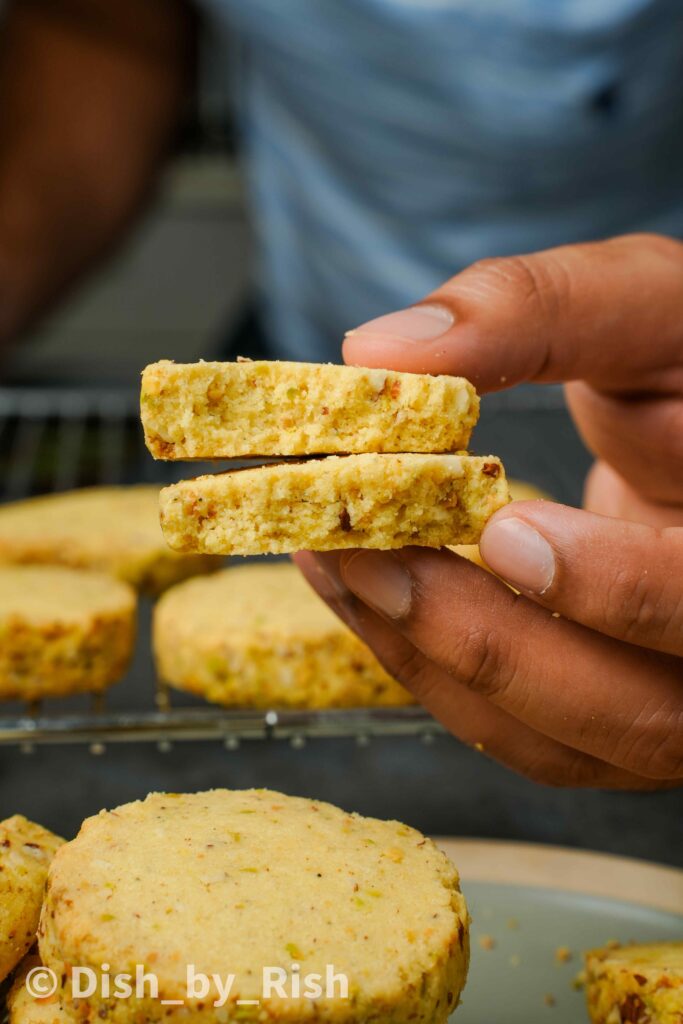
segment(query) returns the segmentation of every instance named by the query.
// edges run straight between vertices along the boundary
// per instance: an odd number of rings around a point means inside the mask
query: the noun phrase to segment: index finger
[[[565,246],[530,255],[480,261],[445,283],[417,305],[373,320],[347,333],[342,349],[347,364],[424,373],[460,375],[469,378],[481,393],[500,390],[522,382],[563,382],[582,378],[601,390],[620,391],[671,388],[671,367],[681,367],[681,387],[683,378],[683,244],[661,235],[629,235],[603,242]]]
[[[445,670],[447,676],[477,692],[527,726],[569,746],[631,772],[651,778],[678,779],[683,771],[683,731],[679,662],[618,641],[551,614],[549,610],[514,593],[493,576],[448,551],[409,547],[389,552],[358,549],[341,552],[339,559],[341,583],[387,622],[432,663]]]

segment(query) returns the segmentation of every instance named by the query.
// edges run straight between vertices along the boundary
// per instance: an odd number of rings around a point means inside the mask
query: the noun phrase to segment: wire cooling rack
[[[66,743],[86,745],[94,755],[103,752],[108,743],[153,742],[163,751],[184,740],[216,740],[232,750],[243,741],[281,739],[302,747],[309,738],[348,737],[363,745],[376,736],[416,736],[428,744],[443,730],[425,710],[415,707],[309,711],[234,711],[210,706],[184,694],[173,694],[155,679],[150,646],[150,602],[142,601],[137,655],[126,679],[98,699],[72,698],[32,705],[0,704],[0,744],[12,744],[29,754],[39,745]],[[181,464],[154,462],[144,447],[139,420],[137,395],[129,391],[108,389],[54,389],[0,388],[0,503],[85,486],[146,482],[163,485],[181,477],[188,469]],[[475,435],[476,449],[502,455],[510,474],[533,481],[564,501],[578,501],[581,477],[587,462],[566,413],[559,388],[536,388],[505,392],[485,398],[482,420]],[[193,476],[209,469],[194,463]]]

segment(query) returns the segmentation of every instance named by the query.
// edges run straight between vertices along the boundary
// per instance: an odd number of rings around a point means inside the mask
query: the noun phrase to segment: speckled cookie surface
[[[177,550],[225,554],[285,553],[300,550],[330,550],[353,547],[388,549],[412,545],[436,547],[476,543],[488,518],[509,499],[502,463],[493,456],[366,454],[341,457],[335,456],[293,464],[278,464],[195,478],[162,489],[160,499],[162,529],[169,544]]]
[[[34,942],[36,934],[50,860],[63,840],[47,830],[19,815],[0,821],[0,982],[12,971]]]
[[[592,950],[586,954],[586,994],[590,1018],[593,1024],[680,1024],[683,1019],[683,942],[678,943],[630,945]]]
[[[28,955],[22,962],[17,970],[15,978],[7,997],[8,1024],[69,1024],[70,1018],[62,1008],[57,995],[42,997],[33,996],[27,989],[26,984],[27,975],[33,970],[41,967],[40,958],[34,955]]]
[[[119,679],[126,670],[133,650],[136,627],[136,594],[129,585],[104,574],[55,566],[0,566],[0,698],[27,700],[85,692],[99,692]]]
[[[106,961],[114,972],[143,962],[158,978],[159,999],[185,999],[187,1006],[164,1006],[149,998],[104,1001],[96,996],[72,1006],[68,976],[61,994],[66,1008],[85,1021],[175,1020],[213,1021],[370,1021],[441,1024],[456,1004],[465,979],[468,959],[468,919],[455,868],[431,841],[407,826],[352,815],[326,804],[262,790],[215,791],[188,795],[157,794],[86,820],[76,840],[64,847],[53,863],[40,929],[39,949],[44,963],[62,975],[65,964],[98,966]],[[298,962],[301,975],[326,974],[328,965],[348,979],[348,999],[336,988],[312,1000],[263,990],[263,967],[290,971]],[[187,1001],[186,965],[204,973],[236,976],[227,1004],[221,1010],[214,1007],[215,989],[204,999]],[[237,1005],[237,1000],[256,999],[259,1005]]]
[[[179,364],[166,360],[148,366],[142,375],[141,412],[147,446],[157,459],[192,459],[374,452],[448,452],[466,448],[478,416],[479,402],[473,386],[462,378],[413,374],[336,365],[270,361],[206,362]]]
[[[132,487],[88,488],[0,505],[0,564],[56,564],[104,571],[130,583],[138,589],[155,593],[185,577],[214,567],[213,560],[179,556],[168,548],[160,531],[158,519],[158,487],[141,485]]]
[[[212,575],[187,581],[167,591],[155,607],[153,627],[155,657],[159,676],[169,684],[227,706],[264,709],[273,707],[310,708],[398,705],[414,702],[410,694],[384,671],[370,650],[348,629],[316,594],[290,562],[235,566]]]

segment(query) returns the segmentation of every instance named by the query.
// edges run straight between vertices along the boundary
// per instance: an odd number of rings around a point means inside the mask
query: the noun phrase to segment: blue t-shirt
[[[226,75],[237,73],[236,91],[257,241],[259,294],[267,331],[282,357],[337,360],[342,332],[367,319],[412,302],[476,259],[642,229],[683,236],[683,0],[201,0],[218,31],[225,28],[236,45],[237,61],[226,58]]]

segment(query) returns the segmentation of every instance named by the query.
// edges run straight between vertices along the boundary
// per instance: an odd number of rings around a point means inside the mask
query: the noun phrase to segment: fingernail
[[[412,580],[408,572],[393,554],[363,551],[347,557],[343,556],[341,564],[344,582],[360,599],[381,613],[391,618],[404,618],[410,610],[412,599]]]
[[[410,342],[420,342],[433,340],[444,334],[456,322],[453,313],[445,306],[428,304],[412,307],[381,316],[365,323],[355,329],[348,332],[346,336],[361,334],[389,337]]]
[[[493,571],[518,589],[541,595],[551,586],[555,573],[555,560],[552,547],[540,533],[523,520],[514,516],[491,522],[485,529],[480,542],[480,551],[485,561]]]

